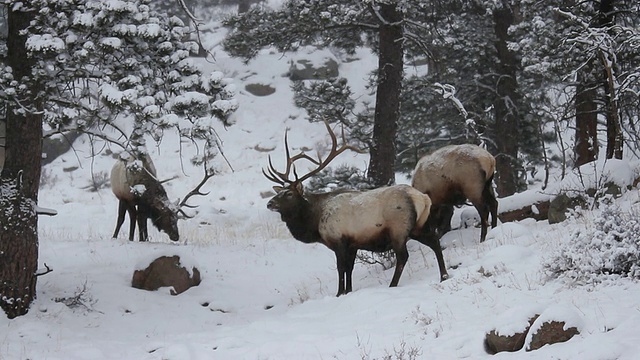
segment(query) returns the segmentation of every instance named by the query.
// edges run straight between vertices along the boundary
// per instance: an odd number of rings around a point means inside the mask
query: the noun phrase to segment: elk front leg
[[[336,257],[336,261],[338,272],[338,291],[336,295],[337,297],[348,293],[352,291],[352,273],[355,261],[357,250],[353,249],[350,249],[344,246],[336,250],[335,251]]]
[[[441,282],[449,278],[448,272],[447,272],[443,256],[442,250],[439,239],[436,237],[428,237],[424,243],[432,249],[435,253],[439,268]]]

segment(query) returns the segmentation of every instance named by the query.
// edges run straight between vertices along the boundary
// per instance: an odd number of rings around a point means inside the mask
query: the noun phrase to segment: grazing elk
[[[311,158],[303,152],[291,158],[285,134],[285,144],[287,160],[286,170],[282,173],[274,169],[270,156],[268,173],[263,170],[264,177],[278,184],[274,189],[277,193],[267,204],[268,209],[278,212],[295,239],[305,243],[321,243],[335,252],[338,272],[338,296],[352,291],[352,273],[358,249],[379,252],[394,250],[397,262],[390,286],[396,287],[409,256],[406,244],[410,237],[430,246],[436,253],[442,281],[448,277],[438,239],[431,237],[425,227],[429,214],[431,202],[428,196],[407,185],[398,185],[366,191],[336,190],[326,193],[304,193],[302,182],[324,169],[332,159],[347,149],[359,151],[351,146],[344,145],[338,149],[336,135],[326,123],[332,142],[332,148],[324,161],[319,154],[317,159]],[[306,159],[316,165],[315,169],[299,178],[293,162],[300,159]],[[290,178],[292,168],[295,179]]]
[[[431,197],[433,208],[432,213],[439,219],[429,220],[439,224],[441,233],[450,230],[450,221],[453,214],[453,206],[462,205],[468,199],[477,210],[481,221],[481,243],[486,239],[489,213],[491,216],[491,226],[495,227],[497,223],[497,213],[498,203],[493,191],[492,184],[496,165],[495,158],[488,152],[479,146],[470,144],[450,145],[439,149],[430,154],[423,157],[418,161],[413,175],[412,186]]]
[[[140,241],[148,241],[147,219],[151,219],[154,226],[167,234],[172,241],[179,241],[177,222],[180,215],[189,218],[180,207],[194,207],[185,203],[192,195],[208,195],[199,190],[213,174],[205,173],[203,180],[179,204],[170,201],[161,181],[157,180],[155,167],[149,155],[144,155],[140,161],[132,157],[118,159],[112,168],[111,175],[111,190],[119,201],[117,224],[112,238],[116,238],[124,221],[125,213],[129,214],[130,223],[129,240],[133,241],[136,223],[138,227]]]

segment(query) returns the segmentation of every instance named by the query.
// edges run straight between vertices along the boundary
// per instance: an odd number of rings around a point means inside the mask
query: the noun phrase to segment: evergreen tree
[[[506,196],[526,188],[523,178],[524,162],[538,163],[540,156],[539,126],[530,113],[530,108],[523,96],[524,92],[519,82],[521,71],[519,54],[508,46],[513,37],[509,30],[517,21],[517,4],[510,1],[464,1],[432,2],[430,6],[419,8],[425,28],[418,30],[425,43],[430,44],[429,71],[423,81],[427,84],[451,84],[457,89],[456,95],[466,109],[466,120],[454,111],[449,111],[448,118],[439,120],[445,127],[435,125],[434,129],[439,129],[454,139],[458,139],[462,133],[461,121],[471,121],[478,132],[478,138],[464,141],[479,143],[484,142],[497,161],[496,183],[499,195]]]
[[[627,134],[629,148],[637,151],[638,99],[640,59],[636,44],[640,38],[639,32],[640,16],[637,2],[624,0],[583,2],[556,0],[543,3],[535,1],[523,1],[520,8],[522,20],[513,30],[519,40],[511,45],[522,54],[524,70],[523,77],[528,83],[527,97],[531,98],[536,116],[570,122],[576,129],[575,167],[598,157],[598,117],[602,116],[606,120],[607,144],[606,157],[622,157],[623,131]]]
[[[146,134],[160,142],[164,131],[176,131],[187,140],[203,143],[203,150],[191,160],[195,163],[209,162],[218,152],[218,140],[210,125],[215,119],[229,124],[229,116],[236,108],[233,85],[218,71],[205,76],[189,57],[189,52],[198,46],[183,40],[186,29],[180,19],[149,10],[149,0],[133,0],[113,2],[78,0],[34,0],[24,2],[10,1],[5,3],[8,16],[9,31],[0,69],[0,111],[6,118],[7,134],[5,163],[0,176],[2,204],[0,246],[0,305],[10,318],[26,313],[35,296],[38,236],[36,207],[41,163],[41,143],[44,125],[52,132],[62,132],[77,129],[116,145],[138,157],[146,154]]]
[[[280,51],[294,51],[301,46],[312,45],[324,47],[330,46],[342,49],[348,53],[353,53],[359,46],[370,46],[379,58],[376,88],[376,98],[370,144],[371,158],[368,171],[368,176],[376,186],[386,185],[394,182],[395,142],[400,103],[400,94],[403,71],[404,42],[411,36],[405,31],[408,22],[403,19],[412,14],[409,3],[398,1],[374,1],[368,2],[352,1],[288,0],[277,10],[255,7],[240,16],[229,18],[225,24],[232,29],[224,42],[225,49],[232,55],[250,59],[256,55],[260,49],[273,45]]]

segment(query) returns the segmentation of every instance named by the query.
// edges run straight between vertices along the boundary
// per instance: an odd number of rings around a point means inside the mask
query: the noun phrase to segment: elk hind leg
[[[493,228],[497,226],[498,201],[495,196],[492,186],[492,182],[493,176],[491,179],[486,182],[482,194],[483,202],[488,208],[491,214],[491,227]]]
[[[347,252],[345,262],[346,260],[345,266],[346,264],[346,286],[345,293],[348,293],[352,291],[352,274],[354,266],[357,253],[357,250],[353,249],[349,249]]]
[[[118,214],[115,231],[114,232],[112,238],[117,238],[120,229],[124,222],[125,213],[126,213],[128,209],[128,205],[126,201],[122,200],[119,200],[118,207]]]
[[[338,289],[336,297],[338,297],[347,293],[345,290],[345,283],[346,267],[347,269],[346,262],[346,255],[344,249],[335,250],[337,270],[338,272]]]
[[[147,222],[149,215],[148,209],[144,206],[138,204],[137,217],[137,221],[139,233],[139,242],[145,242],[149,239],[147,226]]]
[[[135,205],[132,203],[127,203],[127,211],[129,214],[129,220],[130,224],[129,233],[129,240],[132,241],[134,240],[135,230],[136,225],[137,211]]]
[[[396,264],[393,277],[389,287],[396,287],[398,284],[402,273],[408,259],[409,255],[406,245],[406,241],[400,246],[394,250],[396,257]]]
[[[481,223],[481,237],[480,242],[484,242],[485,241],[488,230],[488,224],[489,210],[485,204],[474,204],[474,205],[478,212],[480,217]]]

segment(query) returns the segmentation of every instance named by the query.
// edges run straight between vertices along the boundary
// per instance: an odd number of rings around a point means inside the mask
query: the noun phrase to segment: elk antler
[[[319,153],[316,160],[303,152],[291,157],[288,145],[287,133],[285,131],[285,146],[287,162],[285,172],[280,172],[275,169],[269,155],[269,164],[268,173],[262,170],[264,176],[271,181],[284,186],[287,184],[298,184],[321,171],[337,156],[346,150],[351,150],[360,153],[365,151],[350,145],[346,145],[346,140],[343,127],[342,132],[342,136],[343,144],[339,149],[336,135],[331,128],[329,124],[325,121],[325,125],[331,138],[332,144],[331,150],[324,160]],[[306,159],[318,166],[313,170],[299,178],[296,172],[294,162],[300,159]],[[290,179],[290,173],[293,168],[294,175],[295,179]]]
[[[192,190],[179,202],[178,207],[179,208],[178,213],[188,219],[193,218],[193,216],[189,216],[180,208],[184,207],[189,208],[195,208],[198,206],[187,204],[189,198],[195,195],[205,196],[209,194],[209,192],[203,193],[200,188],[205,185],[208,180],[216,174],[215,171],[208,171],[205,162],[204,167],[204,175],[202,179],[198,185]]]
[[[176,179],[180,177],[177,175],[173,176],[173,177],[158,181],[161,183],[159,184],[163,184]]]

